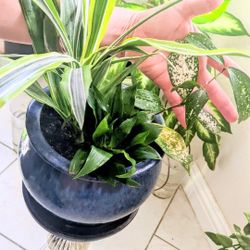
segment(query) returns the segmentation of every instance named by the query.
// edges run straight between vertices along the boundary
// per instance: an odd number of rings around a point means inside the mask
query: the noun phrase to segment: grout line
[[[0,144],[5,147],[6,147],[16,154],[18,153],[12,148],[12,147],[8,145],[3,142],[0,141]]]
[[[8,166],[4,168],[0,173],[0,175],[4,173],[11,165],[17,161],[16,157],[12,162],[7,165]]]
[[[0,232],[0,236],[1,236],[7,240],[14,244],[23,250],[28,250],[26,249],[20,245],[16,242],[11,239]]]
[[[167,212],[167,211],[169,208],[176,195],[176,194],[178,191],[180,186],[178,186],[170,200],[170,201],[163,214],[159,222],[152,235],[145,249],[146,250],[147,250],[154,236],[160,225],[163,220],[163,219],[165,216]]]
[[[159,236],[155,234],[154,236],[158,238],[166,243],[174,248],[178,250],[180,250],[180,249],[170,243]]]

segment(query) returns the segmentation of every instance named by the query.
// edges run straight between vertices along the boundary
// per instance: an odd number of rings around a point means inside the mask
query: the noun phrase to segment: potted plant
[[[37,221],[49,231],[57,235],[74,239],[91,240],[105,237],[121,230],[133,219],[139,207],[150,194],[160,170],[160,162],[162,151],[172,158],[180,162],[189,171],[192,158],[188,152],[187,139],[181,135],[173,124],[174,118],[171,107],[164,104],[159,95],[159,89],[137,68],[143,61],[162,50],[171,52],[169,74],[174,74],[180,54],[187,56],[188,65],[194,69],[192,80],[177,84],[173,90],[183,92],[183,103],[186,107],[187,131],[191,131],[202,112],[211,119],[216,129],[223,126],[225,122],[214,106],[210,105],[213,109],[213,115],[202,110],[209,99],[206,93],[196,82],[198,63],[197,56],[208,55],[221,62],[223,54],[250,56],[250,52],[233,49],[216,49],[206,35],[191,33],[184,40],[178,42],[136,38],[125,39],[128,34],[150,18],[179,2],[178,0],[166,5],[138,23],[107,47],[101,47],[100,45],[116,0],[90,1],[85,0],[56,2],[52,0],[20,0],[32,40],[35,54],[21,57],[0,69],[0,106],[24,90],[34,99],[27,110],[26,129],[22,137],[19,154],[23,181],[23,192],[27,206]],[[249,79],[247,75],[236,69],[231,69],[232,80],[236,98],[242,96]],[[249,110],[243,109],[241,104],[249,103],[249,98],[243,97],[237,103],[241,118],[246,119],[249,115]],[[137,56],[119,58],[120,52],[135,51]],[[47,83],[48,88],[43,90],[37,81],[42,75]],[[143,46],[154,46],[156,51],[148,53],[143,50]],[[237,83],[242,83],[238,88]]]

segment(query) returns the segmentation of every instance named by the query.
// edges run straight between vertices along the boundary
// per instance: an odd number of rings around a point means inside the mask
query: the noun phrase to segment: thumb
[[[221,4],[222,4],[223,0],[183,0],[179,5],[178,7],[180,8],[179,10],[183,13],[186,18],[187,18],[203,14],[211,11],[216,8]]]

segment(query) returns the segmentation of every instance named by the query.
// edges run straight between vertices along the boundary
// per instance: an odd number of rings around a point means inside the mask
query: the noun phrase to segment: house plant
[[[250,52],[233,49],[215,49],[207,36],[191,34],[184,41],[178,42],[136,38],[125,39],[130,32],[151,17],[179,2],[175,1],[166,5],[134,26],[106,48],[99,46],[115,4],[115,0],[95,1],[61,1],[60,5],[51,0],[20,0],[30,33],[36,54],[23,57],[10,63],[0,70],[0,101],[1,105],[24,90],[37,101],[32,102],[27,113],[26,133],[24,133],[20,147],[20,161],[24,184],[24,197],[33,216],[46,228],[53,233],[71,238],[87,240],[101,238],[117,232],[127,225],[134,217],[138,208],[150,193],[160,169],[159,162],[161,149],[171,157],[180,161],[188,171],[191,159],[184,140],[178,132],[171,128],[168,116],[172,107],[165,107],[159,98],[159,91],[137,68],[140,63],[160,50],[188,55],[192,58],[192,65],[197,66],[197,58],[192,56],[209,55],[219,61],[222,54],[232,54],[250,56]],[[192,128],[198,116],[209,99],[205,91],[195,83],[195,76],[192,82],[184,82],[173,89],[178,91],[184,89],[187,93],[184,101],[187,111],[187,121],[188,129]],[[237,74],[237,78],[232,78],[234,83],[240,81],[247,85],[249,78],[242,72],[232,68],[232,75]],[[130,50],[137,52],[138,56],[121,58],[117,57],[119,53]],[[35,82],[43,75],[49,88],[44,91],[37,82]],[[166,127],[155,115],[165,112],[167,116]],[[157,49],[150,54],[145,52],[141,46],[152,46]],[[239,108],[240,113],[247,119],[249,112]],[[177,67],[173,63],[172,72]],[[248,102],[247,98],[240,100]]]

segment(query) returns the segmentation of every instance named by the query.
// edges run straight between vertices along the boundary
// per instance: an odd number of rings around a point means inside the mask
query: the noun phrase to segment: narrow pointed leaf
[[[132,146],[140,144],[144,144],[145,143],[147,138],[149,135],[149,131],[144,131],[146,132],[142,132],[136,135],[132,140],[129,145]]]
[[[216,138],[214,134],[213,134],[209,131],[197,120],[196,120],[195,124],[195,128],[197,132],[198,137],[203,141],[209,143],[216,143]]]
[[[214,134],[219,134],[221,131],[221,127],[217,120],[213,117],[213,115],[208,112],[204,110],[203,110],[199,113],[198,118],[199,122],[209,131]]]
[[[105,117],[99,124],[96,129],[92,136],[94,141],[97,142],[98,138],[102,136],[110,131],[110,127],[108,123],[108,117]]]
[[[159,160],[161,159],[161,157],[159,153],[152,147],[148,145],[138,145],[134,147],[133,147],[130,149],[131,153],[130,153],[132,157],[139,161],[143,161],[148,159]]]
[[[93,147],[92,145],[91,150],[84,165],[77,175],[76,174],[75,179],[79,178],[88,174],[96,170],[104,165],[113,155],[110,153],[94,146]]]
[[[206,141],[203,145],[203,154],[204,158],[207,163],[209,168],[212,170],[216,169],[215,168],[216,162],[216,160],[219,154],[219,148],[217,143],[206,143]]]
[[[80,149],[75,153],[75,154],[73,158],[70,163],[69,172],[71,174],[78,174],[78,173],[81,169],[88,156],[89,152],[84,151]]]
[[[131,163],[131,167],[130,168],[128,172],[127,170],[127,173],[119,175],[118,175],[115,177],[122,178],[126,178],[124,179],[131,178],[136,171],[136,162],[127,152],[123,150],[122,153],[123,153],[125,158]]]

